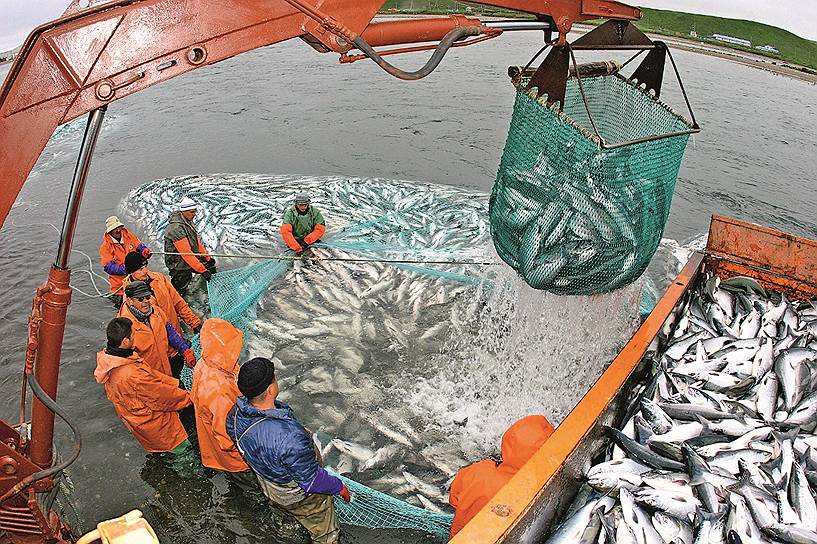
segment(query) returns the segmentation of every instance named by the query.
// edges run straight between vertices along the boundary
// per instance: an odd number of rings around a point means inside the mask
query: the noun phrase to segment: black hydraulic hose
[[[63,470],[72,464],[79,456],[81,451],[82,443],[81,435],[79,430],[76,426],[69,418],[63,409],[52,399],[48,395],[41,387],[32,373],[26,375],[28,383],[38,400],[62,419],[70,428],[74,436],[74,447],[72,453],[69,458],[58,464],[30,475],[22,480],[7,492],[0,499],[0,503],[19,492],[33,483],[57,473]]]
[[[44,478],[60,471],[71,465],[80,455],[82,444],[81,434],[78,428],[70,419],[65,411],[52,399],[48,395],[42,388],[32,373],[28,377],[28,381],[33,393],[43,404],[57,415],[68,425],[72,432],[74,437],[74,447],[71,455],[68,459],[61,463],[32,475],[33,479],[36,480]]]
[[[433,54],[423,67],[416,71],[412,72],[407,72],[397,68],[386,61],[370,46],[359,36],[354,39],[352,43],[364,54],[372,60],[388,73],[402,80],[418,80],[430,74],[440,63],[447,52],[455,42],[469,36],[479,36],[482,32],[482,28],[478,26],[471,26],[467,27],[458,27],[453,29],[446,34],[435,49]]]

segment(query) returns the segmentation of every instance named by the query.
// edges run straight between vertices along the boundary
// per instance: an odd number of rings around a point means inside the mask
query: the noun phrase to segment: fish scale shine
[[[651,399],[644,400],[635,416],[659,425],[664,432],[652,434],[645,440],[651,454],[614,429],[619,452],[631,456],[593,466],[586,475],[590,483],[603,492],[620,488],[628,502],[631,491],[636,501],[661,511],[648,521],[661,537],[680,542],[690,542],[676,532],[679,526],[694,527],[697,542],[727,542],[730,531],[744,542],[817,543],[817,508],[814,484],[807,476],[810,470],[817,475],[817,440],[812,433],[817,422],[817,354],[811,346],[817,346],[814,303],[804,305],[766,291],[749,279],[721,282],[714,275],[690,292],[683,313],[660,335],[669,340],[654,358],[661,361]],[[644,463],[660,466],[681,450],[685,451],[689,487],[664,486],[649,473],[638,468]],[[638,541],[631,519],[628,527],[616,520],[612,529],[625,541]],[[789,432],[777,432],[781,423]],[[677,492],[688,488],[692,495]]]

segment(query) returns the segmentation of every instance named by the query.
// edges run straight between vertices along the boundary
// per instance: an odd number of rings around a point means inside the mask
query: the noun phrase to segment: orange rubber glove
[[[195,367],[197,362],[194,351],[189,348],[183,352],[184,361],[185,365],[191,368]]]

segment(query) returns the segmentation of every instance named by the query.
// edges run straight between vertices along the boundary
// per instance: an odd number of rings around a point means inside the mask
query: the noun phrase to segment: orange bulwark
[[[586,465],[608,442],[602,427],[612,424],[631,403],[630,391],[646,378],[649,370],[642,360],[649,346],[669,316],[678,309],[678,303],[703,270],[713,271],[722,278],[740,275],[754,278],[765,288],[784,292],[792,299],[808,299],[817,297],[817,242],[735,219],[714,215],[711,220],[707,247],[704,253],[694,253],[650,314],[606,370],[558,427],[553,435],[513,477],[450,542],[454,544],[490,544],[502,542],[528,542],[531,534],[540,539],[556,526],[578,489]]]

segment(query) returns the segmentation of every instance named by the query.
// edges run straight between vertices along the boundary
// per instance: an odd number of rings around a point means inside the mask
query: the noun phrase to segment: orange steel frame
[[[497,30],[483,27],[478,19],[461,17],[371,22],[384,1],[370,0],[86,0],[87,7],[81,9],[79,0],[73,0],[61,19],[37,27],[25,41],[0,91],[0,227],[4,222],[30,172],[56,127],[150,86],[248,51],[298,36],[319,52],[347,53],[358,36],[378,46],[441,40],[448,31],[461,26],[476,26],[483,35],[497,35]],[[0,421],[0,494],[15,493],[0,503],[0,541],[55,542],[62,538],[57,520],[38,509],[34,492],[45,492],[55,484],[49,477],[27,487],[27,478],[38,469],[51,466],[54,414],[35,398],[32,415],[30,444],[12,426]],[[33,374],[49,397],[56,399],[65,316],[71,299],[70,270],[54,266],[34,299],[25,369]],[[476,3],[525,12],[556,26],[560,45],[575,22],[599,18],[634,20],[640,18],[640,10],[611,0],[497,0]]]
[[[399,24],[371,22],[383,2],[374,0],[306,0],[312,11],[320,10],[316,18],[294,5],[306,3],[299,0],[117,0],[77,11],[75,2],[63,18],[39,27],[27,38],[0,91],[0,179],[3,189],[0,199],[0,226],[4,221],[18,193],[55,128],[83,114],[155,84],[251,50],[300,36],[321,52],[347,53],[353,36],[378,36],[376,43],[384,45],[410,42],[412,35],[435,41],[462,21],[451,18],[448,28],[435,20],[407,20]],[[638,9],[608,0],[498,0],[480,3],[534,14],[541,18],[553,19],[560,31],[566,34],[574,22],[603,17],[631,20],[641,17]]]

